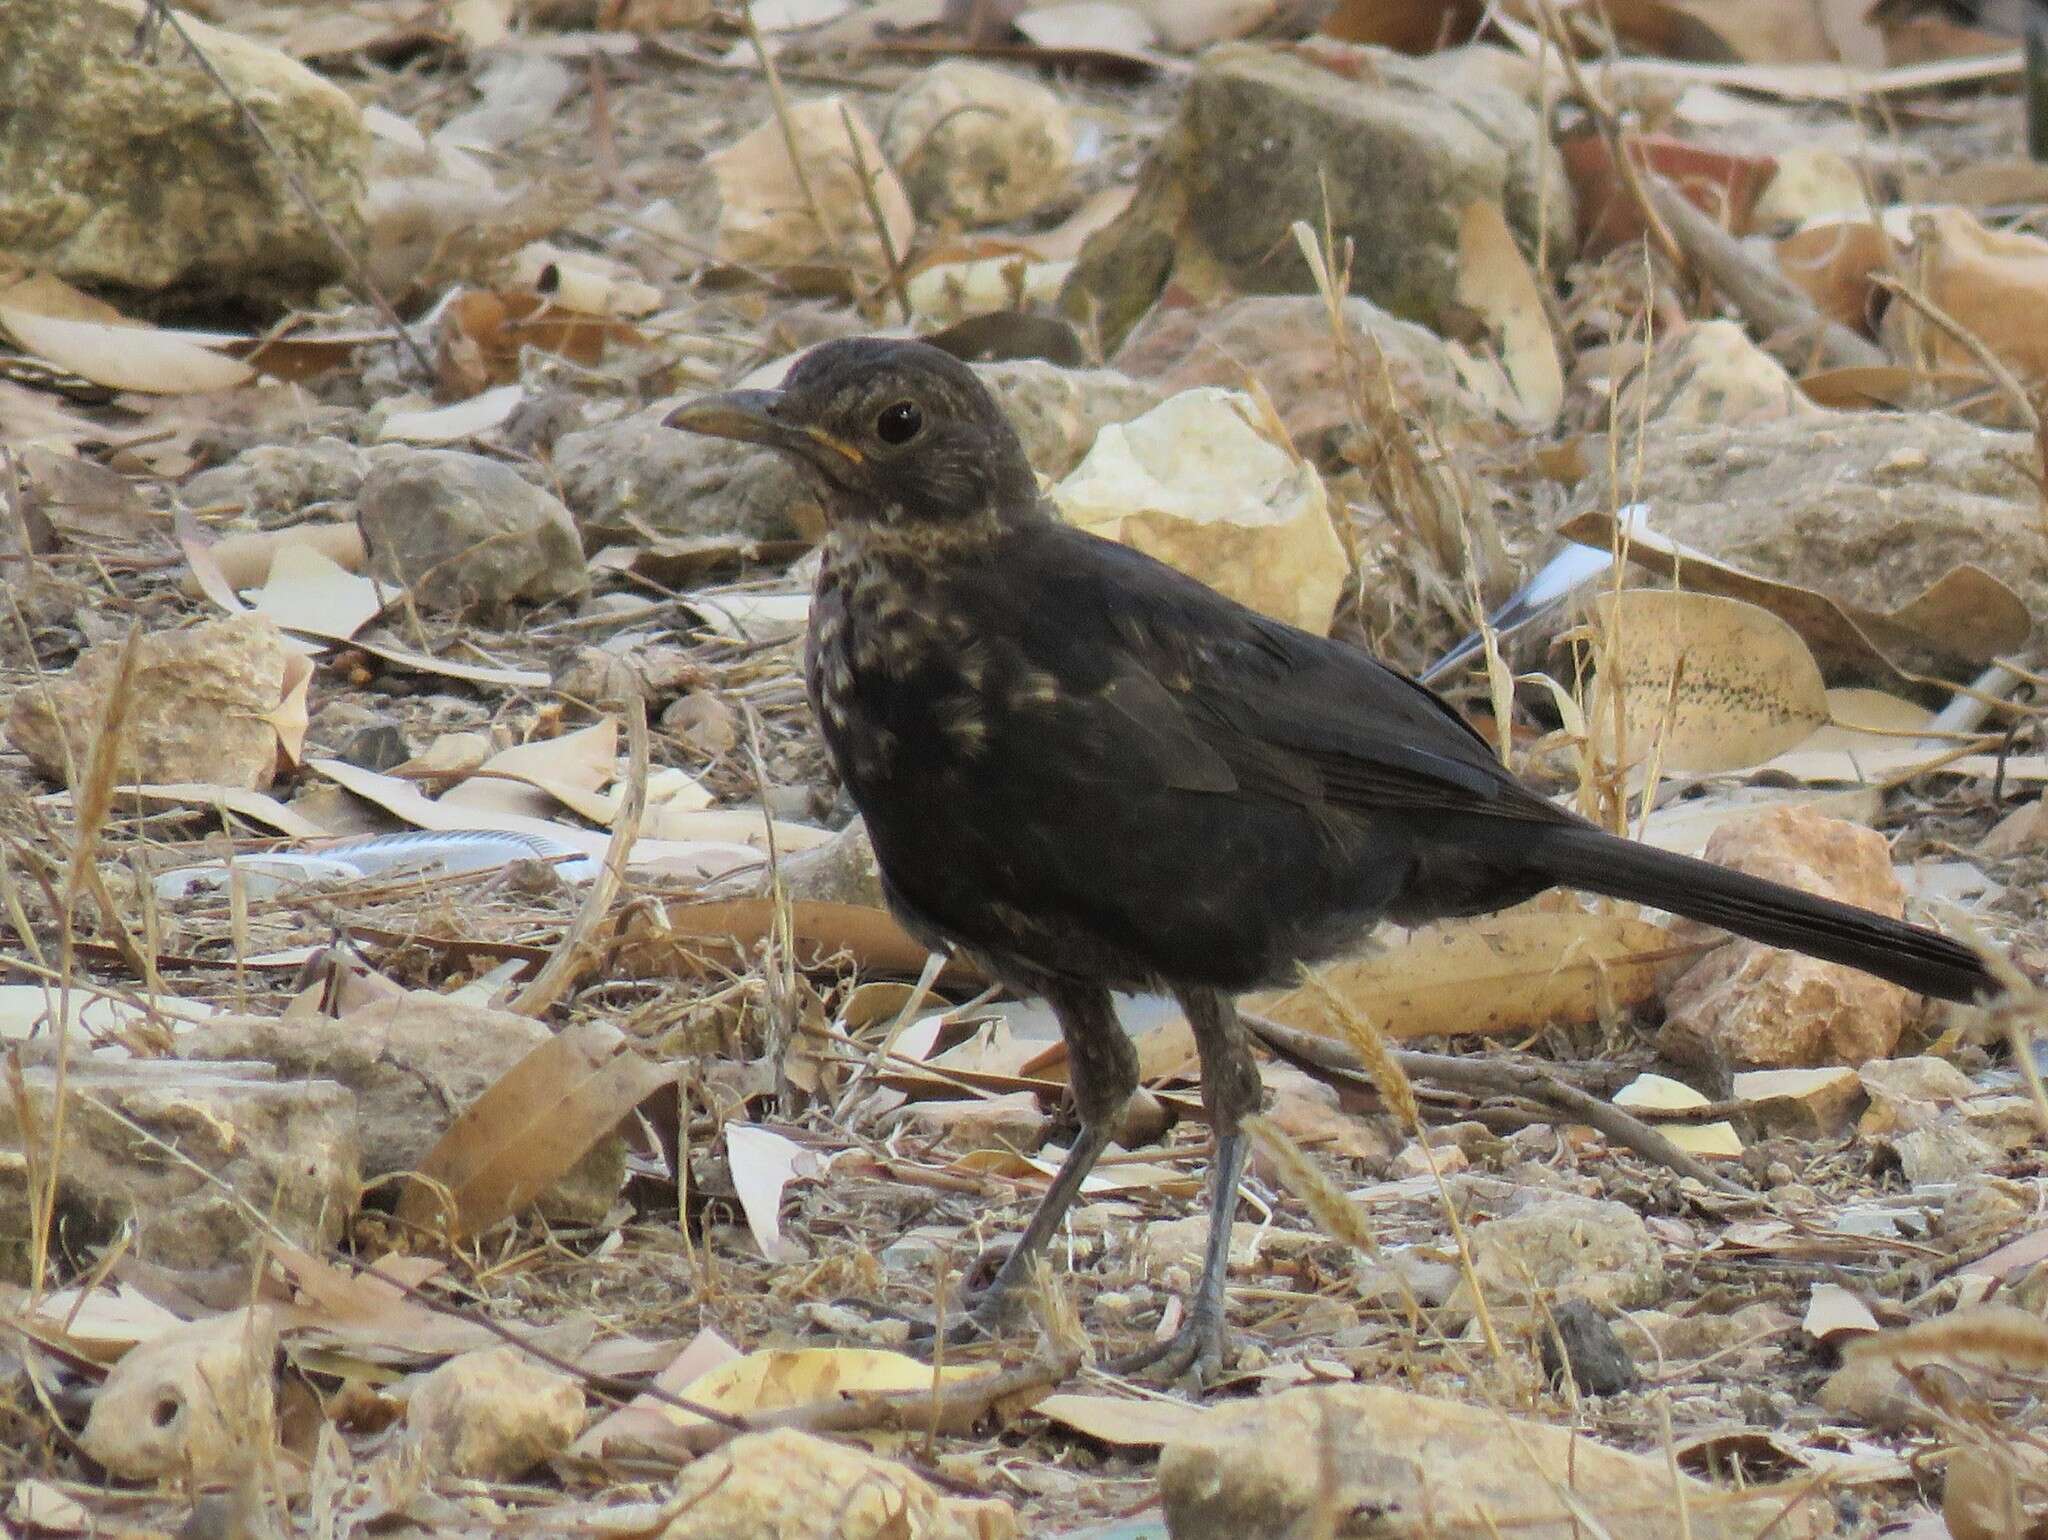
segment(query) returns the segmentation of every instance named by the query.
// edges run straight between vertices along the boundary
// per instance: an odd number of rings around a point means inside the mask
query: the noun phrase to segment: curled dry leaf
[[[642,1056],[617,1029],[602,1021],[584,1020],[535,1047],[463,1112],[421,1161],[417,1178],[407,1185],[397,1208],[400,1221],[441,1230],[456,1238],[477,1235],[530,1204],[555,1184],[638,1104],[670,1082],[670,1072]]]
[[[1492,916],[1440,923],[1411,933],[1405,943],[1317,970],[1323,983],[1394,1038],[1527,1032],[1555,1024],[1594,1021],[1605,1007],[1624,1011],[1651,998],[1659,968],[1688,952],[1663,928],[1616,909],[1598,911],[1524,905]],[[1328,1010],[1312,988],[1304,987],[1247,997],[1247,1007],[1291,1027],[1327,1034]]]
[[[0,324],[23,348],[68,372],[107,387],[156,394],[183,394],[228,389],[257,377],[254,368],[216,349],[238,339],[165,330],[132,321],[54,277],[40,276],[17,282],[0,291]]]
[[[1635,766],[1657,756],[1665,770],[1699,772],[1747,768],[1796,746],[1830,719],[1825,684],[1811,653],[1792,626],[1758,606],[1712,595],[1657,589],[1634,589],[1599,595],[1593,605],[1596,675],[1586,717],[1596,753],[1611,763]]]
[[[1981,667],[2023,646],[2034,625],[2024,601],[1994,575],[1969,563],[1957,566],[1894,612],[1882,613],[1837,601],[1813,589],[1747,572],[1646,528],[1636,528],[1628,537],[1626,552],[1631,561],[1660,576],[1675,579],[1686,591],[1738,599],[1771,611],[1797,630],[1822,668],[1879,678],[1901,692],[1915,687],[1907,668]],[[1612,548],[1617,538],[1613,516],[1596,511],[1575,516],[1559,531],[1564,538],[1598,548]]]
[[[351,571],[327,556],[313,540],[283,542],[271,548],[268,575],[261,588],[247,595],[249,607],[268,616],[284,629],[345,642],[383,610],[391,597],[374,580]],[[352,525],[325,527],[353,531],[360,547],[360,532]],[[217,566],[221,555],[217,546],[212,553]]]

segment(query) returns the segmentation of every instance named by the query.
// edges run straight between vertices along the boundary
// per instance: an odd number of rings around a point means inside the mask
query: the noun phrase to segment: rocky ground
[[[1995,27],[1837,7],[1827,38],[1769,6],[1671,6],[1609,38],[1570,7],[1505,6],[1476,43],[1460,6],[1092,5],[463,0],[444,6],[58,0],[1,10],[0,174],[0,1041],[0,1509],[12,1533],[658,1532],[670,1536],[2025,1535],[2048,1521],[2036,1381],[2048,1352],[2037,992],[2048,949],[2035,620],[2048,611],[2038,383],[2048,374],[2048,173],[2026,158],[2016,45]],[[1147,1084],[1017,1331],[929,1363],[910,1322],[959,1313],[987,1252],[1017,1234],[1072,1128],[1051,1018],[927,957],[883,910],[871,852],[811,728],[798,667],[820,509],[773,456],[660,426],[700,390],[773,380],[811,342],[880,330],[927,336],[976,363],[1066,518],[1168,559],[1259,609],[1422,669],[1566,554],[1576,589],[1437,681],[1536,783],[1617,828],[1959,933],[2011,967],[2007,1000],[1970,1010],[1632,910],[1565,897],[1409,934],[1257,1001],[1268,1104],[1232,1254],[1233,1365],[1216,1385],[1157,1385],[1101,1366],[1171,1327],[1200,1258],[1204,1128],[1187,1028],[1161,1000],[1126,1001]]]

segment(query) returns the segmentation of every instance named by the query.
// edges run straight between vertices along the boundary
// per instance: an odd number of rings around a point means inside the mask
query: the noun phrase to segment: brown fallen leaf
[[[774,933],[777,905],[768,897],[671,904],[659,917],[635,916],[621,940],[613,965],[635,976],[691,976],[706,970],[748,966],[757,948]],[[797,899],[789,904],[792,944],[798,965],[814,969],[844,955],[865,973],[919,974],[929,952],[884,910],[843,903]],[[963,962],[950,961],[945,976],[963,979],[972,975]]]
[[[527,1054],[462,1113],[427,1154],[401,1196],[397,1212],[401,1221],[446,1233],[452,1239],[477,1235],[539,1198],[641,1102],[670,1082],[672,1072],[644,1057],[610,1023],[588,1020],[576,1023]]]

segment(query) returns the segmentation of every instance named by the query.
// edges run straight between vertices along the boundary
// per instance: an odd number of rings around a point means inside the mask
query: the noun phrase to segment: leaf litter
[[[175,1529],[189,1504],[141,1486],[117,1499],[68,1451],[84,1396],[128,1350],[179,1330],[261,1320],[305,1401],[262,1427],[347,1520],[465,1530],[445,1474],[384,1461],[413,1374],[513,1335],[588,1377],[583,1438],[495,1501],[570,1514],[625,1503],[634,1478],[673,1472],[703,1446],[676,1430],[708,1412],[858,1430],[926,1474],[1014,1505],[1027,1533],[1078,1533],[1157,1498],[1153,1461],[1201,1415],[1192,1401],[1073,1367],[1084,1332],[1104,1359],[1158,1329],[1180,1266],[1140,1245],[1186,1217],[1208,1145],[1184,1022],[1135,1004],[1148,1097],[1079,1209],[1028,1330],[930,1362],[910,1355],[910,1320],[956,1313],[982,1250],[1011,1236],[1058,1159],[1064,1055],[1042,1019],[927,961],[849,852],[799,684],[805,532],[712,527],[594,554],[595,598],[480,620],[432,612],[370,573],[350,461],[284,463],[311,443],[475,451],[558,478],[564,438],[757,369],[827,334],[1022,310],[976,338],[1085,360],[1090,328],[1043,312],[1084,237],[1118,215],[1189,74],[1190,19],[1129,5],[934,47],[1039,71],[1084,125],[1074,183],[1037,218],[991,235],[919,220],[866,113],[930,59],[808,46],[884,7],[756,8],[758,47],[709,7],[678,6],[644,37],[474,6],[430,26],[406,8],[227,6],[209,12],[319,64],[414,159],[381,172],[373,265],[409,331],[342,297],[257,330],[233,307],[112,305],[47,272],[14,273],[0,297],[5,690],[36,691],[90,644],[250,607],[307,641],[267,722],[281,754],[273,795],[204,779],[126,788],[42,771],[0,745],[5,1075],[24,1108],[82,1038],[148,1061],[213,1012],[359,1021],[363,1003],[418,989],[500,1007],[558,953],[571,978],[540,1043],[444,1119],[404,1181],[369,1185],[363,1208],[288,1230],[269,1193],[240,1193],[249,1245],[204,1267],[158,1267],[127,1224],[42,1212],[43,1272],[7,1272],[0,1374],[30,1408],[4,1463],[12,1521],[74,1533],[118,1511]],[[1360,1222],[1260,1167],[1232,1315],[1246,1350],[1211,1404],[1355,1380],[1510,1409],[1726,1482],[1810,1477],[1854,1497],[1853,1533],[1942,1514],[1955,1537],[2039,1522],[2048,1488],[2025,1390],[2043,1358],[2036,1005],[1919,1023],[1896,1062],[1953,1066],[1958,1081],[1889,1102],[1818,1070],[1720,1071],[1660,1061],[1642,1024],[1697,948],[1649,915],[1552,899],[1407,935],[1266,999],[1273,1124],[1356,1200]],[[1966,862],[1998,880],[1966,921],[2040,973],[2040,842],[1994,854],[1979,841],[2048,777],[2024,711],[1950,726],[1940,688],[2004,661],[2029,683],[2036,594],[1971,562],[1868,604],[1711,556],[1597,508],[1566,522],[1550,466],[1631,450],[1596,365],[1673,346],[1704,291],[1641,245],[1578,262],[1519,240],[1512,209],[1481,199],[1456,213],[1452,372],[1496,422],[1463,438],[1398,389],[1383,354],[1339,356],[1355,437],[1322,465],[1353,575],[1335,627],[1418,668],[1568,538],[1621,549],[1627,580],[1581,602],[1578,631],[1533,626],[1463,699],[1554,793],[1688,849],[1761,803],[1807,803],[1887,830],[1901,863]],[[2040,243],[1963,209],[1867,224],[1807,303],[1860,327],[1899,273],[1951,323],[1897,301],[1868,338],[1886,365],[1792,373],[1809,398],[1864,413],[1944,402],[1979,420],[2025,420],[2000,374],[2037,375]],[[1883,99],[1901,143],[1961,174],[2012,131],[2009,51],[1906,57],[1860,17],[1854,70],[1816,60],[1769,7],[1637,6],[1602,84],[1695,136],[1677,92],[1723,92],[1723,123]],[[1480,1266],[1457,1237],[1555,1196],[1619,1200],[1660,1249],[1663,1285],[1613,1321],[1656,1389],[1589,1398],[1535,1381],[1537,1328],[1498,1302],[1498,1360],[1479,1361],[1455,1289]],[[658,728],[648,807],[615,895],[581,924],[626,801],[617,704],[557,688],[573,648],[613,640]],[[452,856],[257,888],[237,861],[328,852],[397,827],[460,838],[509,830],[531,851],[472,868]],[[1589,1118],[1564,1092],[1629,1112],[1737,1176],[1736,1196]],[[90,1153],[58,1124],[0,1126],[42,1177]],[[1540,63],[1552,11],[1507,6],[1494,36]],[[1425,487],[1439,526],[1373,519],[1378,497]],[[1481,1078],[1437,1080],[1406,1044],[1426,1037]],[[137,1162],[181,1150],[127,1102]],[[73,843],[104,875],[104,906],[66,886]],[[160,898],[155,877],[206,863],[224,882]],[[794,167],[776,90],[816,120]],[[1371,7],[1338,6],[1328,35],[1368,37]],[[592,1163],[615,1174],[578,1207],[566,1178]],[[52,1006],[72,979],[102,993],[73,1019]],[[1818,239],[1804,232],[1780,261],[1795,290]],[[444,767],[433,746],[466,734],[482,752]],[[1336,302],[1346,261],[1326,251],[1323,301]],[[635,630],[676,648],[657,672]]]

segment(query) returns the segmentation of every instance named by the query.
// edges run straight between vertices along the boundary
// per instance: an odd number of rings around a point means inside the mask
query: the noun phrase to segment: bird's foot
[[[1142,1374],[1147,1378],[1169,1383],[1187,1376],[1198,1389],[1216,1383],[1223,1373],[1228,1334],[1220,1312],[1213,1315],[1193,1313],[1174,1335],[1110,1362],[1106,1367],[1113,1375],[1126,1376]]]

